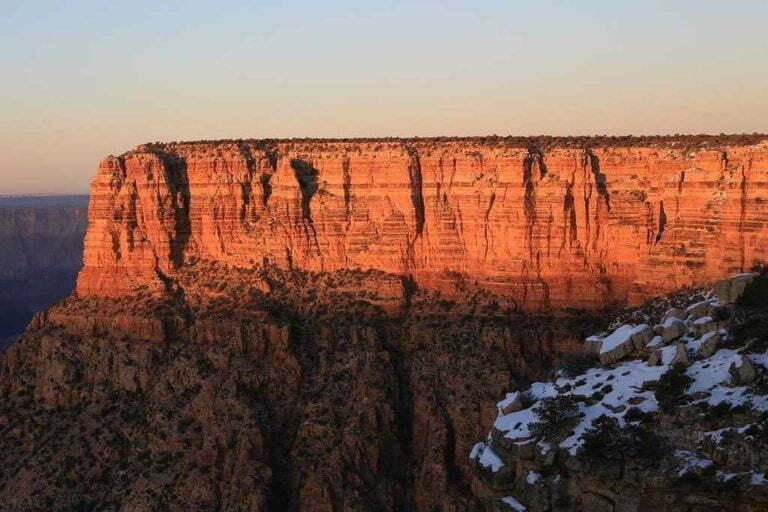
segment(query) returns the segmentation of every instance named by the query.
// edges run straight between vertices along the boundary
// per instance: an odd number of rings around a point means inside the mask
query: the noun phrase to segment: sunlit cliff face
[[[418,285],[454,294],[466,280],[508,297],[520,308],[598,307],[615,302],[630,302],[746,269],[768,257],[768,144],[701,146],[667,144],[613,146],[596,144],[587,147],[516,147],[501,140],[457,139],[450,140],[236,141],[143,145],[121,156],[104,159],[93,183],[83,267],[77,289],[79,295],[119,296],[131,293],[137,286],[149,286],[161,294],[179,268],[194,260],[209,260],[245,268],[266,261],[288,268],[322,271],[350,268],[372,268],[412,276]]]

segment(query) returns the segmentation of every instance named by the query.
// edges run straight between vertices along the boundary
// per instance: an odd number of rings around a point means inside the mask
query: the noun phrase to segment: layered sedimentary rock
[[[80,295],[124,296],[143,285],[162,292],[181,267],[202,258],[243,268],[264,262],[307,270],[328,271],[346,268],[372,268],[412,276],[418,285],[451,293],[468,280],[512,300],[526,310],[562,306],[597,307],[616,302],[635,303],[647,297],[747,269],[768,257],[768,142],[691,149],[668,144],[573,147],[527,147],[498,140],[450,140],[312,141],[233,141],[144,145],[102,162],[93,184],[83,270],[76,289]]]

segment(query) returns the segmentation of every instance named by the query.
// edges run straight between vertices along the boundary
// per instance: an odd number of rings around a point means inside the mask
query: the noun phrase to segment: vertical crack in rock
[[[272,193],[272,189],[271,182],[272,175],[264,173],[260,175],[260,183],[262,190],[262,203],[265,208],[268,204],[269,199]]]
[[[456,460],[456,454],[457,438],[455,428],[453,422],[442,398],[435,394],[435,405],[443,422],[446,432],[446,436],[444,448],[443,458],[448,479],[454,488],[460,491],[462,495],[469,495],[470,486],[464,477],[460,468]]]
[[[410,161],[408,167],[411,194],[411,198],[415,213],[416,225],[416,235],[414,240],[423,234],[423,230],[425,221],[425,208],[423,196],[422,173],[420,158],[417,150],[411,146],[405,146],[405,149],[409,156]]]
[[[740,256],[740,271],[744,273],[745,267],[745,237],[744,232],[746,216],[747,194],[747,173],[743,164],[741,165],[740,202],[739,234]],[[727,162],[727,153],[724,152],[724,161]],[[751,159],[750,161],[750,168],[751,166]]]
[[[264,207],[266,207],[271,196],[272,192],[271,177],[277,172],[278,160],[279,157],[277,149],[265,149],[265,155],[268,160],[271,170],[271,174],[267,173],[262,173],[260,176],[260,183],[262,190],[262,202]]]
[[[345,155],[342,163],[343,177],[343,194],[345,209],[345,213],[347,221],[349,221],[351,212],[351,185],[350,162],[349,156]]]
[[[609,212],[611,208],[610,201],[610,197],[608,192],[605,173],[604,175],[600,169],[600,159],[592,152],[594,151],[587,149],[587,155],[589,160],[591,172],[592,172],[598,193],[603,198],[608,209]]]
[[[563,207],[564,222],[561,248],[565,247],[566,241],[571,248],[573,243],[577,238],[577,224],[576,211],[574,206],[573,183],[567,183]]]
[[[407,261],[411,264],[415,264],[414,245],[417,239],[422,236],[425,222],[425,207],[423,195],[422,173],[419,153],[414,147],[405,145],[404,148],[409,157],[408,171],[409,177],[409,185],[411,193],[411,199],[414,209],[416,224],[416,231],[412,239],[408,241],[408,246],[406,250]]]
[[[189,182],[186,162],[177,155],[166,153],[159,153],[159,157],[162,163],[171,196],[171,204],[174,216],[174,228],[171,234],[170,246],[171,250],[171,261],[175,268],[182,267],[184,260],[184,253],[191,234],[191,224],[189,212],[190,206],[190,195]]]
[[[314,226],[311,209],[311,200],[319,188],[318,181],[319,172],[310,162],[297,158],[291,160],[290,164],[294,171],[294,174],[300,189],[301,197],[302,216],[306,224],[308,241],[311,233],[317,253],[320,254],[319,243],[317,233]]]
[[[403,489],[403,496],[398,497],[400,502],[396,509],[409,512],[415,509],[413,501],[413,488],[414,480],[413,469],[415,464],[414,457],[414,414],[413,391],[411,385],[411,365],[407,354],[393,343],[392,336],[384,329],[376,328],[377,339],[380,339],[383,349],[388,352],[393,374],[396,379],[396,392],[394,404],[396,427],[396,436],[405,464],[399,471]],[[406,288],[412,288],[410,294],[415,293],[415,282],[410,282]],[[404,286],[405,281],[412,278],[403,276]]]
[[[675,218],[679,220],[680,216],[680,203],[682,192],[683,185],[685,180],[685,171],[681,171],[680,176],[678,181],[677,194],[675,200]]]
[[[483,260],[486,260],[489,248],[489,220],[490,214],[495,202],[496,196],[495,190],[493,190],[490,197],[488,206],[485,212],[484,217],[484,234],[485,244]]]
[[[120,260],[122,257],[120,242],[119,235],[118,231],[112,229],[110,232],[112,252],[116,260]]]
[[[587,161],[585,157],[584,161],[583,192],[584,209],[585,213],[584,217],[585,225],[585,249],[589,248],[591,239],[590,206],[590,202],[592,194],[592,183],[586,178],[587,168]],[[587,250],[584,253],[585,260],[587,256]]]
[[[536,199],[535,180],[533,174],[533,167],[535,163],[538,167],[541,179],[546,175],[547,171],[542,152],[537,148],[529,148],[526,156],[523,162],[523,184],[525,188],[524,193],[524,214],[526,221],[526,238],[529,251],[529,255],[532,259],[533,253],[533,233],[537,218],[536,207]]]
[[[452,190],[453,182],[454,184],[454,179],[457,168],[457,160],[454,156],[454,158],[452,158],[452,170],[451,175],[448,186],[449,192]]]
[[[655,239],[655,243],[659,243],[661,241],[667,222],[667,216],[664,209],[664,202],[662,199],[659,204],[659,222],[658,231]]]
[[[611,209],[609,194],[607,188],[606,177],[601,171],[599,158],[595,155],[591,149],[585,149],[585,163],[589,166],[598,194],[603,200],[609,213]],[[595,207],[595,213],[594,217],[595,223],[595,227],[594,236],[592,236],[592,250],[597,252],[598,242],[600,238],[602,224],[601,221],[601,211],[599,199]]]
[[[317,179],[319,172],[311,163],[301,159],[293,158],[290,163],[299,187],[301,195],[301,205],[303,218],[311,225],[312,224],[311,201],[318,188],[318,181]]]
[[[248,208],[251,202],[251,185],[255,171],[256,163],[248,147],[243,142],[239,142],[237,145],[239,154],[245,162],[247,174],[247,179],[240,183],[242,200],[242,203],[240,215],[241,220],[245,220],[247,215]]]
[[[435,198],[434,202],[436,206],[439,204],[442,191],[442,188],[445,177],[444,174],[444,163],[442,155],[438,160],[438,166],[439,176],[436,176],[435,182],[436,188],[435,194]]]

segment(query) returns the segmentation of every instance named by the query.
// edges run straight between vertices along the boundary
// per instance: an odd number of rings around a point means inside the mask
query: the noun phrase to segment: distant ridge
[[[0,195],[0,208],[28,208],[51,207],[59,207],[63,206],[74,207],[87,207],[89,195],[85,194],[78,194],[76,195]]]

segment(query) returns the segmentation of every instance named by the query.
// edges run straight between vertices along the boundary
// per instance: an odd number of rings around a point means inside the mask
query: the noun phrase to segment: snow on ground
[[[485,443],[481,442],[475,444],[470,454],[470,460],[476,460],[481,466],[494,472],[498,472],[504,465],[501,459],[492,449],[492,448]]]
[[[716,473],[716,478],[723,481],[728,481],[738,476],[743,475],[749,475],[749,480],[751,485],[768,485],[768,479],[766,479],[764,473],[759,473],[754,471],[739,473],[735,473],[718,470]]]
[[[526,480],[526,481],[529,485],[533,485],[540,479],[542,475],[540,473],[530,470],[527,475]]]
[[[651,366],[643,359],[622,361],[609,368],[597,367],[588,369],[581,375],[571,378],[559,375],[554,382],[536,382],[525,392],[510,393],[499,404],[499,413],[493,428],[506,438],[519,445],[535,442],[544,455],[553,448],[550,444],[531,435],[530,426],[539,420],[536,410],[541,399],[561,395],[573,395],[576,399],[580,418],[571,435],[559,444],[574,456],[583,443],[582,438],[597,417],[604,415],[616,418],[624,425],[626,412],[634,407],[647,414],[658,411],[658,403],[653,392],[645,389],[647,384],[659,380],[670,368],[677,355],[677,343],[682,343],[693,362],[685,372],[693,380],[685,392],[693,401],[687,406],[705,403],[711,407],[725,402],[732,407],[747,406],[758,412],[768,411],[768,395],[756,395],[749,386],[732,386],[731,366],[741,367],[745,361],[752,362],[760,371],[768,368],[768,353],[747,354],[744,348],[737,350],[724,348],[701,360],[702,349],[712,350],[715,335],[721,344],[730,338],[726,329],[703,333],[698,339],[690,331],[665,347],[661,336],[654,336],[647,347],[662,349],[661,365]],[[648,329],[647,325],[622,325],[617,323],[609,333],[591,336],[585,341],[587,349],[604,354],[629,341],[633,335]],[[471,458],[495,472],[503,467],[503,462],[486,443],[478,443],[472,451]],[[674,453],[682,462],[681,475],[690,469],[708,467],[712,461],[698,457],[692,452],[679,450]],[[750,425],[723,428],[704,433],[703,438],[708,438],[719,444],[727,432],[745,433]],[[506,415],[502,412],[522,397],[534,403],[529,407]],[[689,306],[686,310],[689,314],[705,305],[716,306],[718,302],[711,298]],[[711,317],[706,315],[697,319],[691,318],[683,323],[703,326],[713,321]],[[669,315],[662,324],[667,328],[683,320]],[[531,470],[525,480],[532,485],[542,476]],[[761,475],[752,477],[762,485],[768,481]]]
[[[768,369],[768,353],[761,353],[759,354],[751,354],[747,356],[754,364],[761,366]]]
[[[642,391],[646,383],[658,380],[669,369],[674,353],[674,346],[668,346],[670,357],[663,357],[662,366],[650,366],[643,360],[626,361],[618,364],[613,368],[592,368],[574,378],[559,377],[554,383],[537,382],[531,386],[530,395],[535,400],[560,394],[581,396],[578,403],[581,420],[571,436],[562,441],[560,446],[575,455],[582,443],[581,437],[597,417],[604,415],[616,417],[623,423],[623,416],[629,408],[636,407],[647,414],[658,410],[658,404],[653,391]],[[747,386],[737,387],[728,386],[731,376],[729,370],[732,364],[740,365],[743,356],[736,350],[722,348],[710,357],[693,363],[686,372],[693,380],[686,393],[697,398],[693,403],[706,402],[711,407],[724,401],[732,406],[749,405],[757,411],[768,411],[768,396],[754,395]],[[500,413],[493,427],[504,433],[506,438],[521,444],[531,441],[530,425],[539,420],[535,411],[538,404],[534,403],[531,407],[505,415]],[[758,365],[768,364],[768,354],[753,354],[748,357]],[[586,399],[596,394],[597,401],[589,406]],[[719,441],[724,431],[717,434],[711,433]],[[486,461],[490,464],[490,456]]]
[[[683,450],[675,450],[674,454],[676,458],[681,459],[681,466],[677,474],[681,476],[688,472],[697,468],[707,468],[713,464],[712,460],[700,457],[689,451]]]
[[[527,508],[518,501],[518,500],[511,496],[501,498],[501,501],[510,507],[517,512],[524,512]]]
[[[768,411],[768,395],[754,395],[748,386],[734,387],[727,385],[731,379],[729,370],[732,365],[741,366],[743,359],[737,350],[727,349],[721,349],[710,357],[694,363],[688,368],[686,374],[695,380],[687,389],[687,394],[692,395],[699,393],[704,393],[706,397],[693,402],[698,403],[704,402],[711,406],[724,402],[728,403],[732,406],[748,405],[758,412]],[[754,356],[749,356],[750,361]]]
[[[705,432],[703,437],[711,439],[714,443],[719,444],[721,443],[725,434],[731,432],[735,432],[739,434],[742,434],[748,430],[754,424],[750,423],[739,427],[727,427],[712,431]]]
[[[579,411],[583,416],[581,421],[574,430],[574,434],[562,442],[560,446],[575,454],[581,444],[581,436],[591,425],[593,420],[603,414],[621,419],[629,407],[636,407],[647,413],[656,411],[658,406],[655,396],[651,391],[642,391],[643,386],[648,382],[657,380],[668,370],[668,366],[649,366],[641,360],[622,362],[613,369],[593,368],[575,378],[559,377],[555,383],[537,383],[532,386],[530,393],[538,399],[558,395],[558,388],[562,394],[579,395],[585,399],[598,392],[604,396],[592,406],[579,400]],[[538,421],[535,404],[529,408],[498,417],[494,425],[497,430],[505,433],[505,437],[517,442],[524,442],[531,439],[529,424]]]

